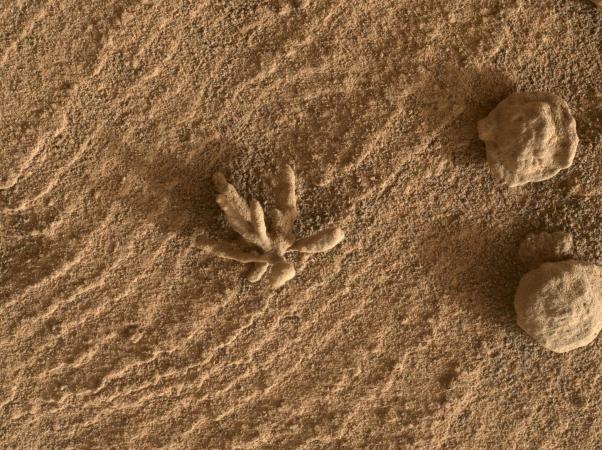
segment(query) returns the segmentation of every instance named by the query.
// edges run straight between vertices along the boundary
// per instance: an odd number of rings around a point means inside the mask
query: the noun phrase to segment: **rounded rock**
[[[522,263],[531,269],[538,267],[541,263],[548,262],[557,261],[570,258],[573,248],[573,240],[571,234],[564,232],[541,232],[528,234],[520,245],[518,255]]]
[[[579,141],[576,130],[576,124],[566,102],[553,94],[536,92],[532,93],[514,93],[505,99],[485,118],[478,122],[478,137],[485,142],[488,163],[495,177],[511,187],[519,186],[531,182],[537,182],[549,179],[572,164]]]
[[[559,353],[564,353],[589,344],[594,340],[602,328],[602,301],[600,296],[601,278],[600,267],[575,260],[566,261],[544,263],[538,268],[529,272],[523,276],[516,291],[514,303],[518,325],[537,342],[547,349]]]

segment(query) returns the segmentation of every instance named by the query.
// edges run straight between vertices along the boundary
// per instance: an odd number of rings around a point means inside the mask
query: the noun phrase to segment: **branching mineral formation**
[[[292,168],[287,164],[276,179],[275,196],[275,208],[271,217],[271,233],[267,229],[262,206],[254,198],[249,204],[244,200],[233,186],[227,182],[223,174],[217,173],[214,177],[214,183],[218,194],[215,200],[223,211],[229,225],[244,241],[243,246],[211,241],[205,239],[197,238],[197,245],[217,256],[247,264],[252,264],[252,268],[247,277],[251,282],[259,282],[270,266],[269,283],[272,288],[279,288],[295,276],[294,265],[285,259],[285,253],[293,251],[304,253],[318,253],[330,250],[344,239],[344,232],[338,227],[326,229],[304,238],[296,239],[293,229],[298,215],[295,190],[295,177]]]
[[[503,100],[486,118],[479,121],[478,126],[479,137],[486,143],[487,160],[494,175],[497,179],[511,187],[519,186],[528,183],[546,180],[556,175],[560,170],[568,168],[573,162],[578,143],[576,124],[565,101],[555,95],[536,92],[534,93],[515,93]]]

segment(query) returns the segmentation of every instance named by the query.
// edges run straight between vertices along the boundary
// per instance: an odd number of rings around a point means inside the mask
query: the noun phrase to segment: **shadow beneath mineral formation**
[[[216,231],[222,226],[218,207],[215,202],[215,194],[211,177],[216,171],[246,173],[248,150],[225,140],[209,140],[195,148],[190,148],[164,155],[156,153],[152,158],[139,158],[133,166],[139,182],[138,190],[131,200],[147,219],[165,233],[174,232],[188,237],[202,230]]]

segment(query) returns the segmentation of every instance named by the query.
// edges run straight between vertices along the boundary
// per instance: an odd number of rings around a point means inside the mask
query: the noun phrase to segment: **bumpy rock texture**
[[[532,269],[536,268],[541,264],[545,262],[557,261],[570,258],[573,247],[573,241],[572,237],[569,233],[561,232],[554,232],[552,233],[544,232],[529,234],[522,242],[519,248],[519,258],[523,264]]]
[[[545,263],[523,276],[516,291],[515,304],[518,325],[540,344],[546,348],[555,352],[562,353],[590,344],[596,337],[602,328],[602,301],[600,295],[600,267],[575,260]]]
[[[552,94],[535,92],[533,93],[515,93],[506,98],[485,118],[478,122],[479,137],[486,143],[487,159],[494,176],[511,187],[518,186],[531,182],[539,182],[555,176],[560,170],[568,168],[572,164],[578,144],[576,124],[565,101]]]

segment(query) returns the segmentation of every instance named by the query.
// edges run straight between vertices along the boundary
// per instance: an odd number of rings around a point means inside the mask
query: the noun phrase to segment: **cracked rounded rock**
[[[596,337],[602,328],[601,267],[574,260],[545,263],[523,276],[516,291],[514,304],[517,316],[517,324],[539,344],[553,352],[564,353],[590,344]]]
[[[478,122],[479,138],[485,142],[488,163],[495,177],[500,181],[511,187],[547,180],[572,164],[578,145],[578,139],[575,121],[566,102],[553,94],[536,92],[532,93],[515,93],[505,99],[485,118]]]

